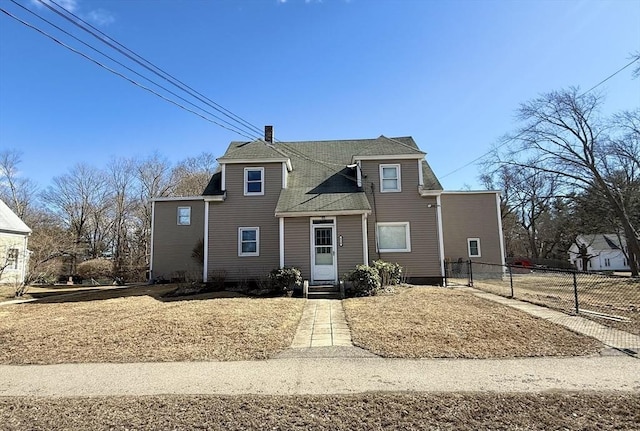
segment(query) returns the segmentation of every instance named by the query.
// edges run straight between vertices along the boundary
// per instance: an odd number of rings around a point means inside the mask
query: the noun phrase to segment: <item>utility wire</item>
[[[66,44],[58,39],[35,26],[23,20],[4,9],[0,7],[0,11],[24,25],[47,37],[56,43],[88,60],[102,68],[151,93],[170,103],[205,120],[228,130],[246,137],[252,140],[252,137],[232,129],[219,122],[205,116],[200,113],[189,108],[175,101],[170,99],[148,87],[105,65],[84,53]]]
[[[263,132],[259,128],[200,93],[177,78],[162,69],[93,26],[60,5],[53,0],[37,0],[42,4],[49,9],[97,39],[161,78],[191,95],[193,97],[206,104],[230,119],[241,124],[259,135]],[[52,6],[53,5],[57,6],[57,9]]]
[[[439,177],[440,179],[445,178],[475,163],[484,158],[492,153],[496,150],[516,140],[522,136],[526,131],[524,131],[512,137],[511,137],[494,148],[462,166],[444,175]],[[640,60],[640,58],[635,58],[627,64],[622,67],[595,85],[579,95],[578,97],[582,97],[600,86],[615,76],[629,67],[636,62]]]
[[[200,110],[222,122],[228,125],[227,129],[241,135],[248,137],[242,129],[211,112],[204,109],[169,89],[159,84],[136,71],[114,58],[85,42],[72,34],[29,9],[18,3],[14,0],[9,0],[14,4],[43,21],[92,50],[114,62],[132,73],[158,87],[166,91],[179,99],[195,108]]]

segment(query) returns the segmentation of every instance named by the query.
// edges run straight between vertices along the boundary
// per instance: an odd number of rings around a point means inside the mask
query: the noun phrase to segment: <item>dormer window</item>
[[[401,170],[399,164],[380,164],[380,192],[401,192]]]
[[[259,195],[264,195],[264,167],[249,167],[244,169],[244,196]]]

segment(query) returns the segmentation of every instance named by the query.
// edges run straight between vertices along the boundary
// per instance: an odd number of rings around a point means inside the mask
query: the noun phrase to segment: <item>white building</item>
[[[23,283],[27,272],[29,255],[28,247],[28,238],[31,233],[31,229],[0,199],[0,284],[19,284]]]
[[[624,238],[614,234],[592,234],[590,235],[578,235],[575,242],[569,249],[569,260],[578,270],[589,271],[630,271],[629,263],[625,254],[626,250],[626,242]],[[583,260],[587,261],[586,267],[583,267]]]

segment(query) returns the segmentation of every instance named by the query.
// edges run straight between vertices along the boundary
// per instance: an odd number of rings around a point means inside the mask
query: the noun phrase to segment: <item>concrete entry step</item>
[[[308,289],[308,299],[341,299],[340,291],[339,286],[333,285],[310,285]]]

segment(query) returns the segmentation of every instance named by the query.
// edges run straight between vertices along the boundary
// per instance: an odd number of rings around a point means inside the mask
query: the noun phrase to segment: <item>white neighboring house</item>
[[[29,252],[27,247],[28,243],[28,238],[32,231],[1,199],[0,202],[0,284],[21,284],[24,282],[28,266]]]
[[[591,234],[589,235],[578,235],[575,242],[569,249],[569,260],[578,270],[587,271],[630,271],[629,263],[625,254],[626,250],[626,242],[624,238],[620,238],[615,234]],[[587,260],[586,268],[583,267],[583,260]]]

